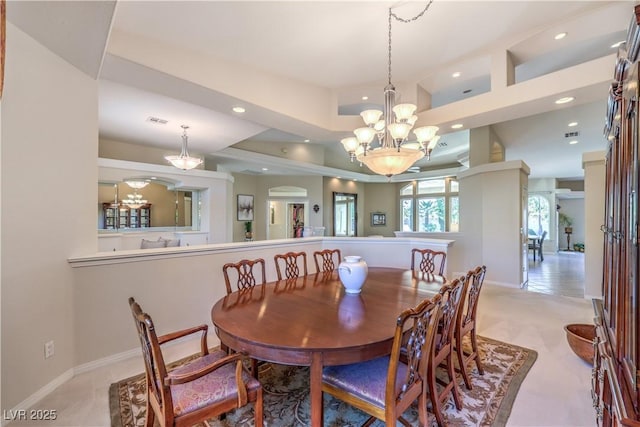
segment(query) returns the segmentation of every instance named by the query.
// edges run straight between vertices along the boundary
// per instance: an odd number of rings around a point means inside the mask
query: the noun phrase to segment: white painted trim
[[[368,245],[377,244],[403,244],[428,245],[444,249],[454,244],[455,240],[436,239],[413,237],[382,238],[368,237],[331,237],[316,236],[310,237],[291,239],[265,240],[249,242],[239,242],[186,246],[167,248],[142,249],[103,252],[99,252],[94,254],[69,258],[68,261],[72,268],[146,261],[157,259],[177,258],[191,256],[206,255],[214,253],[225,253],[244,252],[248,249],[272,248],[294,244],[298,246],[312,245],[318,242],[339,242],[343,244],[364,244]]]
[[[13,408],[10,409],[6,412],[13,411],[10,413],[18,413],[18,411],[25,411],[37,403],[61,385],[73,378],[75,369],[71,368],[41,388],[33,394],[18,404]],[[0,425],[4,426],[13,420],[5,420],[3,415],[2,424]]]
[[[484,283],[487,284],[517,289],[521,289],[521,288],[520,284],[516,284],[503,282],[494,281],[485,279]]]
[[[506,170],[519,169],[523,171],[528,175],[530,174],[530,169],[528,165],[519,159],[510,161],[491,163],[480,165],[466,170],[461,172],[457,174],[458,179],[462,178],[466,178],[483,173],[501,171]]]
[[[235,178],[230,174],[225,172],[212,171],[201,169],[195,169],[183,171],[172,166],[161,165],[128,161],[103,158],[98,158],[98,167],[124,171],[124,173],[136,173],[163,174],[163,178],[169,178],[168,180],[175,183],[181,183],[188,180],[189,177],[213,178],[226,180],[233,183]]]
[[[118,362],[132,358],[141,356],[141,348],[135,348],[103,358],[77,366],[66,371],[13,408],[9,409],[6,413],[18,413],[18,411],[27,410],[32,407],[60,386],[72,379],[78,375],[92,371],[96,369],[108,366]],[[179,345],[188,345],[190,344],[199,346],[200,337],[192,337],[181,338],[166,344],[162,348],[168,348],[175,347]],[[209,344],[214,343],[219,344],[219,338],[214,334],[207,334],[207,341]],[[5,420],[3,416],[1,426],[4,426],[13,420]]]
[[[73,372],[74,376],[94,370],[115,363],[134,357],[142,355],[140,348],[135,348],[103,358],[86,363],[73,368]]]

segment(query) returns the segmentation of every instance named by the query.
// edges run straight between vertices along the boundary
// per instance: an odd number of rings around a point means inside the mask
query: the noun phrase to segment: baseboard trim
[[[73,367],[69,369],[14,407],[4,412],[6,414],[18,414],[22,411],[26,411],[60,386],[70,380],[77,375],[89,372],[93,370],[113,364],[133,357],[137,357],[141,356],[141,348],[135,348]],[[193,342],[199,345],[200,337],[186,337],[167,344],[163,347],[172,347],[186,344]],[[214,334],[207,334],[207,340],[210,346],[214,343],[219,344],[219,338]],[[6,419],[3,416],[0,425],[2,427],[16,420]]]
[[[74,375],[85,373],[96,369],[102,367],[137,356],[142,354],[140,348],[136,348],[119,353],[87,363],[78,366],[73,369]]]
[[[508,283],[504,282],[500,282],[491,280],[487,280],[485,279],[484,283],[498,286],[511,288],[516,289],[521,289],[521,286],[518,284]]]
[[[26,411],[56,389],[61,385],[73,378],[75,369],[71,368],[41,388],[33,394],[8,411],[5,412],[5,414],[11,413],[16,414]],[[4,426],[10,422],[15,420],[7,419],[3,416],[1,425]]]

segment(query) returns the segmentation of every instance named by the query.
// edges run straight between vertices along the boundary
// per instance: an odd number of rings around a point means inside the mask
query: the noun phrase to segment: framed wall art
[[[237,221],[254,221],[254,195],[249,195],[237,194]]]
[[[385,226],[386,224],[386,213],[378,212],[374,212],[372,213],[371,214],[371,226]]]

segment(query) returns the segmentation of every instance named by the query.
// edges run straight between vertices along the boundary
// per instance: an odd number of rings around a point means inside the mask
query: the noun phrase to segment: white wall
[[[72,260],[78,303],[74,309],[78,319],[75,339],[78,365],[92,365],[136,348],[139,344],[127,302],[128,297],[133,296],[153,317],[160,334],[203,323],[211,325],[210,310],[215,302],[226,294],[222,272],[223,264],[245,258],[262,258],[266,261],[268,281],[277,279],[273,255],[290,251],[306,251],[309,272],[316,272],[312,252],[326,248],[339,248],[343,256],[360,255],[371,266],[410,268],[411,249],[415,247],[447,251],[452,241],[412,238],[352,238],[312,237],[304,238],[233,243],[175,248],[150,249],[144,251],[145,256],[140,256],[141,252],[92,254]]]
[[[458,174],[460,185],[460,232],[463,236],[464,246],[463,265],[470,266],[487,265],[487,280],[509,286],[517,287],[521,285],[522,277],[521,237],[522,193],[527,184],[528,168],[521,160],[481,165]]]
[[[2,202],[2,270],[1,274],[2,310],[2,408],[11,408],[76,365],[74,329],[76,319],[74,309],[76,300],[72,270],[66,261],[72,255],[96,251],[97,239],[95,229],[98,135],[98,83],[52,53],[7,21],[7,44],[4,92],[2,102],[2,153],[1,158]],[[44,343],[50,340],[55,342],[55,356],[44,360]],[[74,188],[72,200],[67,199],[60,190]]]
[[[573,199],[562,199],[557,202],[561,207],[560,212],[562,212],[569,216],[572,220],[572,233],[570,236],[570,249],[573,250],[573,245],[576,243],[585,243],[585,202],[584,198],[577,198]],[[559,238],[559,242],[558,246],[559,250],[565,250],[567,247],[567,236],[564,232],[564,226],[560,226],[558,232]]]
[[[603,253],[604,235],[600,228],[604,221],[605,209],[605,167],[604,152],[592,152],[583,154],[583,166],[585,173],[585,276],[585,298],[602,298]]]

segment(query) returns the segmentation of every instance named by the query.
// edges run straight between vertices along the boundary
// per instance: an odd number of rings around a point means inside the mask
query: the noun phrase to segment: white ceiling
[[[331,109],[360,109],[363,95],[369,95],[368,104],[380,104],[387,77],[387,7],[403,18],[410,18],[424,9],[426,2],[349,1],[228,1],[118,1],[32,2],[8,1],[8,20],[100,81],[100,137],[178,151],[182,124],[189,124],[189,145],[192,152],[202,153],[226,170],[260,173],[300,173],[301,164],[311,173],[334,175],[341,169],[366,178],[368,169],[349,163],[338,141],[352,129],[339,118],[314,122],[294,101],[300,87],[311,88],[321,95],[307,99],[303,105],[337,116]],[[546,73],[569,73],[577,66],[615,53],[610,44],[624,39],[635,2],[575,1],[461,1],[435,0],[422,18],[410,23],[393,22],[392,79],[401,94],[416,86],[431,93],[434,110],[421,113],[418,124],[441,124],[442,140],[431,161],[418,164],[424,169],[451,166],[468,150],[467,127],[491,125],[505,147],[507,159],[522,159],[531,167],[531,177],[581,178],[581,153],[606,148],[602,133],[609,81],[613,76],[614,59],[604,77],[595,65],[585,71],[570,92],[577,100],[561,108],[551,102],[578,79],[565,74],[568,84],[533,97],[523,100],[522,90],[536,92]],[[509,51],[516,67],[516,86],[510,90],[491,90],[492,59]],[[237,69],[237,76],[251,75],[245,92],[218,80],[221,70]],[[238,154],[238,150],[224,150],[235,144],[235,148],[263,146],[271,158]],[[273,106],[257,103],[254,97],[273,93]],[[579,131],[578,144],[569,145],[564,132]],[[448,126],[457,121],[465,123],[465,130],[454,134]],[[247,113],[239,115],[230,111],[232,105],[247,105]],[[169,121],[164,127],[149,123],[147,117],[157,117]],[[315,155],[311,160],[291,156],[306,151]],[[564,30],[569,35],[557,42],[552,36]],[[283,84],[272,88],[273,75]],[[275,106],[291,101],[289,110]],[[573,129],[566,126],[573,120],[580,124]],[[264,162],[269,162],[269,172],[261,171]],[[457,80],[450,76],[455,70],[462,74]],[[486,104],[487,114],[475,111]],[[192,61],[187,58],[205,58],[207,62]],[[325,93],[332,103],[323,106]],[[180,61],[174,52],[186,52]]]

